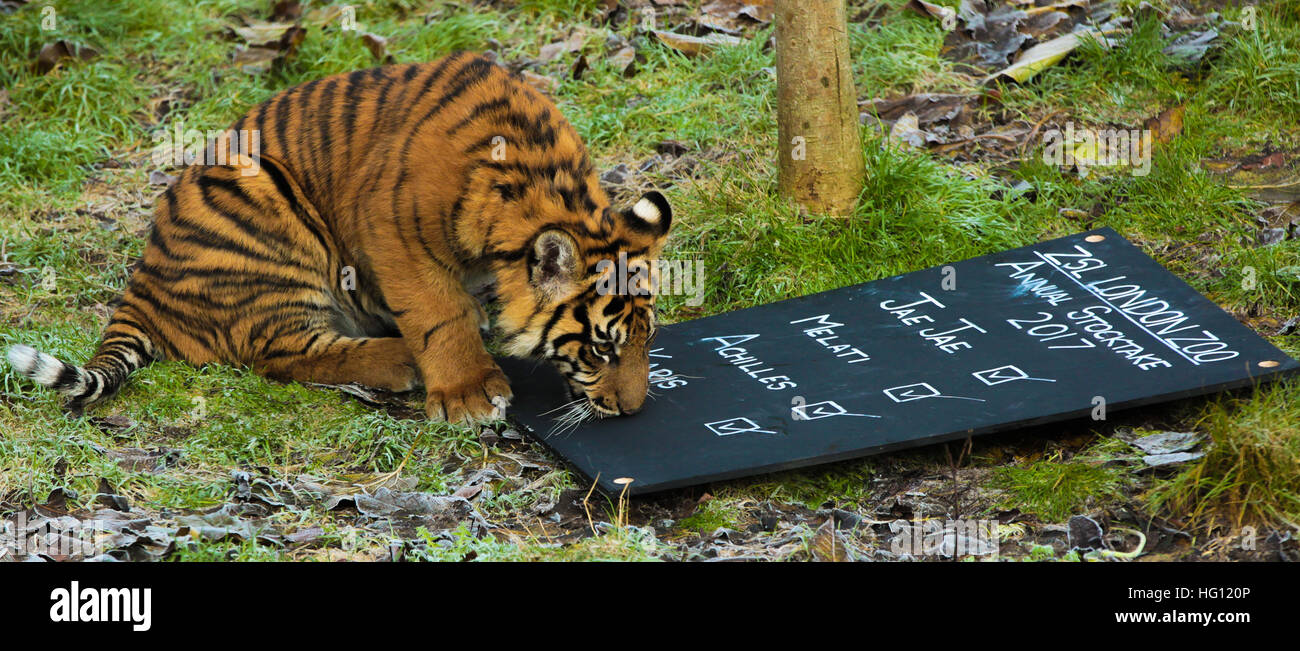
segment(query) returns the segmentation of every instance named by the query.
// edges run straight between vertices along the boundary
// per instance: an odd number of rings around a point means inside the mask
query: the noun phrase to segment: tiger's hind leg
[[[274,343],[274,349],[265,352],[249,364],[259,373],[276,379],[325,384],[341,384],[354,383],[395,392],[410,391],[420,384],[416,362],[401,337],[350,337],[327,331],[304,332],[278,337]]]

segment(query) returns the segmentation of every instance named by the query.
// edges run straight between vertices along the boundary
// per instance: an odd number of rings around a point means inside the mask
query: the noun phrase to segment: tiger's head
[[[498,320],[506,336],[503,343],[508,355],[548,359],[563,376],[572,399],[584,399],[591,414],[603,417],[634,414],[643,407],[649,387],[649,350],[656,333],[653,264],[664,246],[672,220],[671,208],[661,193],[649,191],[627,210],[597,209],[591,218],[542,228],[532,239],[522,268],[517,268],[514,296],[502,294],[502,310]]]

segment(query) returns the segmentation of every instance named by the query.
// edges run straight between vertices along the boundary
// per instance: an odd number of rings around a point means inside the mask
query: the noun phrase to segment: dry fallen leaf
[[[915,113],[918,121],[918,126],[925,127],[935,123],[959,122],[963,120],[964,109],[978,100],[978,96],[972,95],[937,93],[922,93],[891,99],[873,99],[859,102],[860,107],[869,114],[877,116],[883,120],[896,120],[907,113]]]
[[[1183,119],[1186,106],[1180,105],[1163,111],[1157,116],[1146,121],[1144,127],[1151,130],[1153,141],[1162,144],[1170,142],[1173,138],[1180,134],[1183,128]]]
[[[234,34],[250,45],[257,45],[266,46],[274,42],[278,42],[288,31],[297,26],[289,22],[279,23],[268,22],[250,18],[242,18],[244,24],[231,23],[227,26]]]
[[[957,12],[952,8],[934,4],[920,0],[910,0],[903,8],[923,16],[929,16],[935,18],[945,25],[954,25],[957,17]]]
[[[525,81],[538,90],[546,94],[551,94],[559,87],[559,81],[551,77],[527,70],[520,72]]]
[[[1068,24],[1070,18],[1069,14],[1058,11],[1048,11],[1037,13],[1031,13],[1027,20],[1020,27],[1020,31],[1037,39],[1057,29],[1064,24]]]
[[[390,64],[394,62],[394,57],[387,50],[387,39],[371,33],[365,33],[360,36],[363,43],[375,58],[378,61],[385,64]]]
[[[896,140],[914,148],[925,148],[930,139],[929,134],[919,128],[918,118],[915,113],[908,112],[896,120],[890,130],[889,136],[891,140]]]
[[[845,539],[834,527],[834,518],[828,518],[826,522],[818,528],[811,542],[811,550],[817,560],[825,562],[848,562],[850,558]]]
[[[343,11],[343,5],[334,4],[310,8],[307,13],[304,19],[306,23],[323,26],[335,20],[341,16]]]
[[[568,53],[581,51],[587,37],[595,31],[585,26],[578,26],[572,31],[566,39],[543,45],[536,60],[542,63],[548,63]]]
[[[98,55],[97,51],[90,47],[73,44],[65,40],[60,40],[53,43],[49,43],[42,47],[37,56],[35,63],[37,73],[43,75],[48,73],[66,59],[75,59],[88,60]]]
[[[1043,70],[1059,62],[1067,55],[1082,44],[1085,38],[1095,38],[1107,48],[1112,44],[1101,33],[1094,30],[1084,30],[1079,32],[1070,33],[1035,46],[1023,52],[1014,64],[986,78],[985,82],[1001,77],[1009,78],[1019,83],[1024,83]]]
[[[774,18],[774,0],[715,0],[700,7],[700,14],[695,21],[709,28],[733,34],[738,33],[745,27],[770,24]]]
[[[232,61],[245,72],[251,74],[259,74],[273,67],[281,64],[285,59],[293,54],[306,36],[306,30],[298,25],[289,25],[287,29],[281,32],[278,39],[259,45],[252,45],[237,49]]]
[[[630,46],[625,46],[609,57],[609,61],[613,67],[617,70],[624,76],[631,76],[635,71],[635,65],[636,51],[634,47]]]
[[[270,16],[272,20],[297,20],[302,14],[302,8],[299,0],[279,0],[275,5]]]
[[[1282,152],[1277,152],[1264,156],[1257,161],[1251,162],[1243,162],[1240,169],[1247,170],[1252,170],[1284,167],[1286,159]]]
[[[169,186],[175,183],[177,179],[177,177],[155,169],[150,172],[149,181],[150,185]]]
[[[713,50],[719,47],[730,47],[744,43],[744,39],[726,34],[710,34],[703,37],[691,36],[658,30],[654,32],[660,41],[672,48],[679,51],[688,56],[696,56]]]

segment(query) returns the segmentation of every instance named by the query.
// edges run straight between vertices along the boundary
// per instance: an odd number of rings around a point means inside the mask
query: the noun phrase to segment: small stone
[[[1293,317],[1284,322],[1276,334],[1279,336],[1295,334],[1300,326],[1300,316],[1297,317]]]
[[[664,140],[656,145],[656,151],[661,154],[675,157],[679,157],[691,150],[688,145],[676,140]]]
[[[1161,455],[1189,450],[1201,442],[1202,436],[1194,432],[1162,432],[1134,440],[1131,444],[1150,455]]]
[[[1076,549],[1100,549],[1102,545],[1102,526],[1091,518],[1081,515],[1076,515],[1071,517],[1068,523],[1068,535],[1071,546]]]
[[[1182,463],[1199,459],[1205,456],[1205,452],[1176,452],[1176,453],[1149,455],[1143,457],[1143,461],[1150,467],[1158,467]]]
[[[615,186],[622,185],[626,182],[629,175],[629,170],[626,164],[620,164],[615,167],[608,170],[601,175],[600,179],[602,183]]]
[[[833,509],[832,512],[835,522],[835,528],[842,530],[852,530],[857,528],[863,521],[862,517],[854,513],[841,509]]]
[[[1266,228],[1260,230],[1257,235],[1257,241],[1260,246],[1270,246],[1278,243],[1286,239],[1287,234],[1287,230],[1282,228]]]

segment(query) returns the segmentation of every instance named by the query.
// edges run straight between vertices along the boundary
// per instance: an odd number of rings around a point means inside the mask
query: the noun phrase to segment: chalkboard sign
[[[609,493],[642,493],[830,462],[1247,386],[1294,372],[1300,364],[1263,340],[1110,229],[1099,229],[1026,247],[857,285],[664,327],[652,352],[651,390],[657,394],[638,415],[590,421],[562,434],[546,412],[565,402],[561,379],[548,365],[504,360],[516,397],[512,411],[534,436]]]

